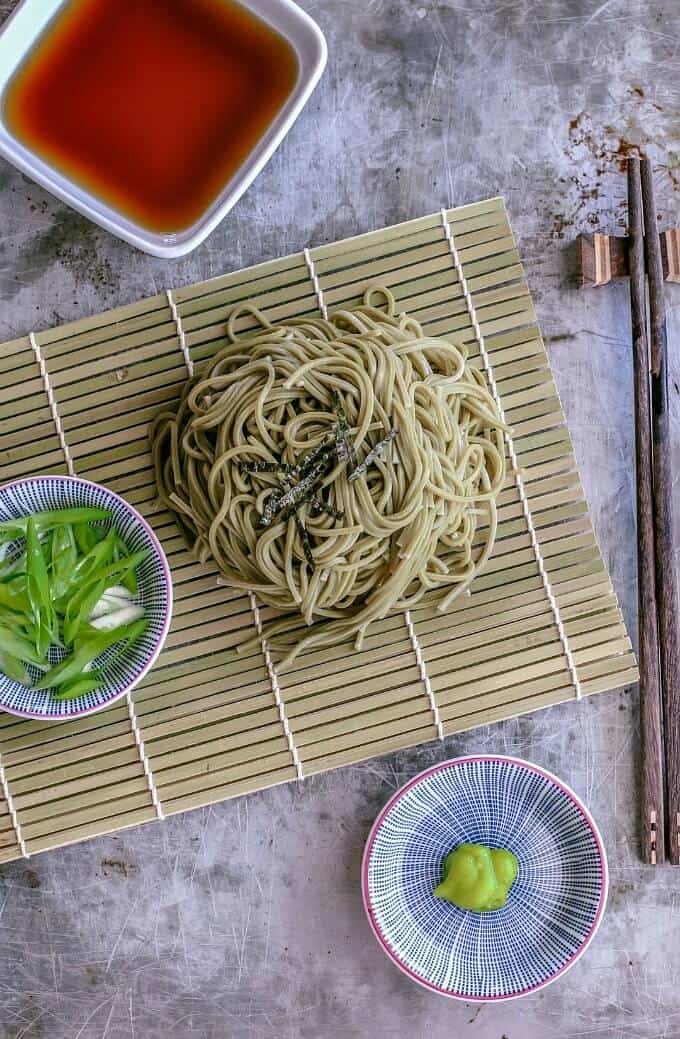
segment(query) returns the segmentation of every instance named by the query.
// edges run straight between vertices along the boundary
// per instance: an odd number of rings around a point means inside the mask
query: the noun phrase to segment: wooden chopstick
[[[647,334],[642,192],[639,160],[637,156],[628,159],[629,265],[630,279],[635,409],[638,566],[641,780],[641,849],[643,861],[652,864],[662,863],[665,857],[664,766],[659,655],[659,636],[655,580],[655,558],[650,391],[649,381],[650,361]]]
[[[667,846],[670,862],[680,865],[680,628],[677,603],[677,586],[674,557],[673,523],[667,369],[667,338],[662,260],[659,242],[651,162],[644,158],[641,163],[641,180],[645,233],[645,254],[648,282],[649,324],[650,332],[654,534],[655,540],[656,590],[660,648],[661,686],[662,690],[666,773],[667,817]]]

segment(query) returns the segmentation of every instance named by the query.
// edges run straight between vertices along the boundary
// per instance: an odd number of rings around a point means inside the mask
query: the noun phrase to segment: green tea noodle
[[[396,312],[394,297],[385,288],[367,290],[362,307],[335,312],[329,320],[308,318],[274,326],[250,304],[232,310],[226,327],[230,342],[185,387],[177,410],[160,413],[150,431],[161,503],[174,512],[196,558],[214,559],[225,583],[250,592],[285,615],[264,628],[268,645],[289,662],[302,648],[337,643],[354,637],[358,648],[369,625],[396,610],[410,609],[428,592],[443,611],[467,589],[491,552],[497,527],[496,500],[505,480],[504,427],[483,375],[468,362],[465,346],[425,335],[416,319]],[[242,340],[234,329],[244,312],[254,316],[263,329]]]

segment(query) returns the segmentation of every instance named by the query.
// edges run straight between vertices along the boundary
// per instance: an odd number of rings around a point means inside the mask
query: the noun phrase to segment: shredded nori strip
[[[326,514],[337,520],[343,519],[345,515],[344,511],[336,509],[323,499],[318,497],[312,497],[309,502],[310,508],[310,516],[315,517]]]
[[[392,428],[384,439],[378,442],[369,452],[362,463],[354,468],[349,477],[349,482],[353,482],[360,477],[365,474],[366,471],[382,453],[385,448],[397,435],[397,430]]]
[[[258,460],[253,462],[239,462],[238,465],[241,472],[249,474],[254,474],[262,472],[269,473],[275,473],[294,474],[299,467],[280,462],[269,462],[262,460]]]
[[[312,571],[316,569],[312,551],[312,547],[308,532],[297,512],[295,512],[295,523],[300,537],[305,558]]]
[[[337,446],[326,436],[320,444],[307,455],[304,460],[295,467],[294,475],[304,478],[311,470],[320,458],[324,456],[330,456],[337,453]]]
[[[354,446],[349,437],[349,427],[343,402],[338,391],[333,389],[332,396],[333,408],[337,417],[336,432],[336,450],[339,463],[345,465],[349,464],[352,470],[356,468],[358,463]]]
[[[334,453],[329,450],[323,453],[317,460],[315,464],[299,482],[294,484],[289,476],[284,477],[284,492],[275,491],[269,496],[263,513],[259,521],[259,527],[268,527],[280,513],[282,519],[287,519],[296,514],[299,507],[311,501],[314,496],[314,490],[319,481],[329,470],[333,463]]]
[[[342,439],[336,425],[334,441],[328,435],[298,464],[294,466],[281,462],[256,461],[239,463],[240,471],[247,473],[267,472],[281,474],[282,489],[274,489],[267,499],[263,513],[258,522],[260,529],[271,525],[275,518],[287,519],[294,515],[298,524],[297,510],[303,505],[309,504],[311,515],[316,516],[326,513],[338,520],[344,518],[344,512],[334,508],[314,493],[316,486],[340,458],[339,450]],[[311,553],[311,542],[305,528],[305,538],[301,537]],[[336,392],[339,407],[344,417],[342,403]],[[345,447],[349,446],[345,437]],[[352,446],[350,454],[355,454]],[[297,484],[292,480],[298,478]]]
[[[332,464],[332,458],[328,455],[323,455],[306,475],[300,481],[285,492],[278,502],[277,513],[283,510],[283,518],[287,518],[295,512],[300,506],[309,502],[314,495],[314,490],[319,481],[328,471]]]
[[[349,446],[346,437],[340,436],[338,425],[334,428],[338,431],[337,442],[337,455],[339,463],[346,466],[350,460]]]
[[[266,527],[270,526],[278,509],[278,504],[283,493],[281,489],[275,489],[268,497],[263,513],[258,522],[258,527]]]
[[[263,460],[247,461],[242,461],[238,463],[240,471],[247,474],[268,473],[280,473],[288,477],[297,477],[305,475],[322,454],[336,450],[331,439],[327,436],[304,458],[302,462],[294,465],[279,460],[272,462]]]

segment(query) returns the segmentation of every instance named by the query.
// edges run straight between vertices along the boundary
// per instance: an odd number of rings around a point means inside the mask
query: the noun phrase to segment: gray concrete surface
[[[283,788],[0,868],[0,1035],[5,1039],[379,1039],[449,1039],[680,1038],[680,870],[640,867],[636,842],[636,691],[628,689],[446,740],[446,745],[404,753],[305,782],[299,789]],[[274,256],[496,193],[504,193],[522,249],[603,549],[633,635],[636,615],[631,372],[627,287],[581,294],[573,281],[573,239],[579,229],[623,227],[625,182],[618,166],[632,144],[643,144],[653,156],[664,219],[678,221],[680,129],[680,8],[673,0],[302,0],[329,37],[330,62],[322,83],[282,149],[221,227],[192,257],[170,264],[145,257],[88,224],[5,165],[0,165],[0,335],[2,339]],[[482,750],[520,754],[557,772],[585,798],[602,828],[611,864],[611,898],[602,928],[587,957],[551,988],[515,1004],[470,1007],[427,994],[399,974],[379,951],[361,914],[359,860],[370,822],[392,791],[426,764],[458,753]],[[675,471],[680,475],[680,286],[670,291]],[[0,20],[15,2],[0,0]]]

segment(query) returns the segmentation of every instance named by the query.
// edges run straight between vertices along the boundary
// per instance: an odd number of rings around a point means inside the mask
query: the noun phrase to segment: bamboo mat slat
[[[163,294],[0,346],[0,456],[3,480],[68,471],[46,390],[47,376],[74,470],[121,493],[154,525],[169,558],[175,591],[174,617],[167,644],[155,668],[130,698],[96,715],[59,724],[0,716],[0,862],[110,832],[457,732],[633,682],[638,674],[621,613],[595,538],[564,417],[523,270],[502,199],[490,199],[266,263],[174,291],[173,296],[192,361],[198,365],[226,344],[226,312],[238,302],[254,302],[272,322],[357,305],[367,284],[383,283],[431,335],[463,339],[475,367],[490,372],[513,436],[507,481],[499,500],[499,530],[494,553],[469,594],[443,614],[426,598],[406,617],[397,613],[372,626],[359,653],[341,645],[304,652],[291,670],[273,674],[260,645],[237,657],[234,648],[256,631],[251,597],[219,585],[215,567],[192,560],[171,517],[157,502],[147,438],[148,424],[159,409],[176,399],[188,373],[169,299]],[[242,315],[237,326],[241,334],[256,329],[252,315]],[[275,614],[260,605],[262,623]]]

